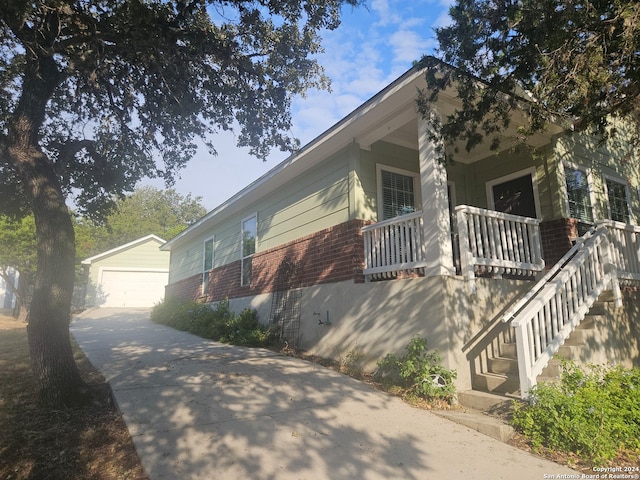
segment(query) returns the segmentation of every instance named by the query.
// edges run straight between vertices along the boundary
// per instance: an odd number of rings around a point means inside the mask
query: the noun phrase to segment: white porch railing
[[[607,232],[610,245],[610,259],[613,266],[615,267],[617,276],[620,281],[626,283],[636,282],[640,281],[640,226],[628,225],[623,223],[610,220],[605,220],[597,223],[607,228]]]
[[[534,275],[544,269],[545,264],[542,258],[539,220],[468,206],[462,205],[455,208],[459,238],[460,258],[462,275],[468,280],[471,293],[475,292],[475,272],[482,273],[526,275]]]
[[[422,272],[426,264],[422,219],[422,212],[418,211],[366,226],[362,229],[365,252],[365,262],[363,273],[368,280],[377,279],[395,278],[400,272]]]
[[[605,226],[599,226],[597,230],[591,230],[539,281],[523,299],[515,304],[503,317],[503,322],[511,321],[511,325],[515,330],[521,396],[526,397],[529,391],[536,383],[536,379],[559,348],[582,320],[603,291],[609,286],[613,289],[617,307],[621,304],[621,296],[616,274],[616,268],[611,264],[608,230]]]

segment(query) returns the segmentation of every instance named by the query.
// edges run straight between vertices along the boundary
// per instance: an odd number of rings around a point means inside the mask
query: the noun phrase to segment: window
[[[209,282],[209,272],[213,269],[214,249],[214,239],[213,237],[204,241],[203,246],[203,275],[202,290],[202,294],[206,294],[208,290]]]
[[[243,286],[250,285],[252,274],[252,258],[256,250],[257,228],[257,218],[255,215],[242,221],[241,244],[241,285]]]
[[[608,201],[609,214],[609,218],[615,221],[626,223],[630,223],[629,206],[629,198],[626,183],[607,177],[605,177],[605,183]]]
[[[410,172],[392,168],[378,166],[378,179],[379,217],[384,220],[416,211],[417,198],[415,191],[415,187],[417,174]]]
[[[569,216],[585,223],[593,223],[594,219],[587,172],[578,168],[564,166],[567,195],[567,199],[569,212]]]

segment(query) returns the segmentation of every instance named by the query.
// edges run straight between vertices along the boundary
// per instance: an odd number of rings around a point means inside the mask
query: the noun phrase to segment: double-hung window
[[[241,286],[251,285],[252,273],[252,258],[256,251],[257,231],[257,216],[255,215],[242,221],[241,228]]]
[[[377,171],[379,208],[378,209],[379,219],[383,220],[414,212],[418,203],[418,199],[416,193],[416,181],[418,174],[411,172],[398,169],[391,167],[378,165]]]
[[[584,170],[577,167],[569,166],[564,166],[568,208],[570,217],[577,219],[581,222],[592,224],[594,220],[592,201],[588,177],[588,173]]]
[[[209,285],[210,277],[210,272],[213,268],[214,254],[214,238],[212,237],[203,241],[203,270],[202,293],[203,295],[207,293]]]
[[[627,186],[624,181],[617,180],[610,177],[605,177],[605,184],[608,202],[608,208],[609,218],[615,221],[626,223],[630,223],[629,194]]]

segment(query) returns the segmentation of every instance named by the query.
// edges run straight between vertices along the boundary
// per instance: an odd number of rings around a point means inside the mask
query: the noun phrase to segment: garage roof
[[[117,247],[108,251],[93,256],[86,259],[81,262],[82,265],[90,265],[94,262],[112,255],[136,246],[145,243],[150,240],[156,240],[161,246],[167,242],[165,240],[155,235],[150,234],[123,245]]]

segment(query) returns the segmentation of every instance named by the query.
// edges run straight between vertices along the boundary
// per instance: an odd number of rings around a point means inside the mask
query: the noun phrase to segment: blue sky
[[[293,133],[304,145],[319,135],[410,68],[413,62],[424,54],[433,53],[435,44],[433,28],[448,24],[448,8],[454,0],[366,0],[366,5],[357,9],[344,8],[341,27],[323,35],[324,53],[318,57],[331,81],[331,91],[309,91],[304,98],[297,99],[293,106]],[[202,196],[202,203],[208,209],[214,208],[285,159],[288,154],[274,151],[266,162],[250,156],[246,149],[236,148],[233,134],[220,134],[214,140],[219,156],[211,157],[203,147],[181,174],[174,188],[182,195]],[[161,188],[161,182],[143,182]]]

